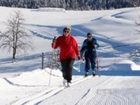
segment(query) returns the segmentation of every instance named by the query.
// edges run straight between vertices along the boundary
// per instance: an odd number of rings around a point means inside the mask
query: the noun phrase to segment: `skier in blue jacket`
[[[87,39],[84,40],[82,47],[80,51],[82,59],[83,57],[85,61],[85,77],[88,76],[90,67],[91,64],[92,74],[94,77],[95,75],[96,61],[96,48],[100,47],[99,46],[99,44],[98,44],[96,39],[93,37],[92,33],[87,33]]]

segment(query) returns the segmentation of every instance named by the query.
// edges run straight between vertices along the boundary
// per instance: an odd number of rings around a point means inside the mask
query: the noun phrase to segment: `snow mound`
[[[130,71],[140,70],[140,65],[135,64],[135,63],[130,60],[125,60],[123,61],[122,61],[118,63],[116,63],[110,66],[108,70],[116,70],[119,71],[117,70],[125,71],[132,70]]]
[[[34,86],[41,85],[39,86],[46,85],[57,86],[61,85],[59,81],[62,81],[62,74],[60,70],[52,70],[48,68],[44,69],[46,70],[40,70],[40,69],[30,72],[23,73],[20,75],[16,77],[12,78],[8,78],[8,82],[9,80],[12,84],[20,86]]]

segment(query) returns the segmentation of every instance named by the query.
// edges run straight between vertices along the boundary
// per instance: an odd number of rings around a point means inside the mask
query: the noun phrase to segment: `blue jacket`
[[[87,39],[84,40],[82,47],[80,51],[81,57],[85,56],[86,55],[84,54],[89,55],[91,54],[92,56],[93,52],[96,52],[96,48],[100,47],[99,46],[99,44],[98,44],[96,39],[94,38],[93,37],[91,41],[90,41]]]

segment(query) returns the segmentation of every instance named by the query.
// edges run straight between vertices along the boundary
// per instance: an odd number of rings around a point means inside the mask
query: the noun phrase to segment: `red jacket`
[[[60,60],[63,60],[69,58],[75,59],[79,54],[78,47],[78,45],[76,41],[71,35],[66,36],[62,35],[64,36],[59,36],[53,44],[52,42],[52,48],[56,49],[57,48],[59,47],[60,49]]]

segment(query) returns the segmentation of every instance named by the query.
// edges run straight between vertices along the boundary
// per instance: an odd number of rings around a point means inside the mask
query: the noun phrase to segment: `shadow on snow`
[[[97,70],[96,71],[97,75],[102,76],[140,76],[140,65],[137,65],[138,66],[136,69],[135,65],[136,66],[136,64],[128,64],[130,63],[126,64],[128,63],[116,64],[115,63],[111,65],[107,67],[106,66],[106,70],[105,67],[101,68],[100,68]],[[74,69],[73,71],[73,75],[83,75],[83,77],[85,72],[84,67],[85,69],[84,64],[85,63],[80,63],[78,64],[79,63],[73,65],[78,67],[76,68],[77,67],[72,68]],[[89,70],[89,74],[92,75],[92,70]]]

